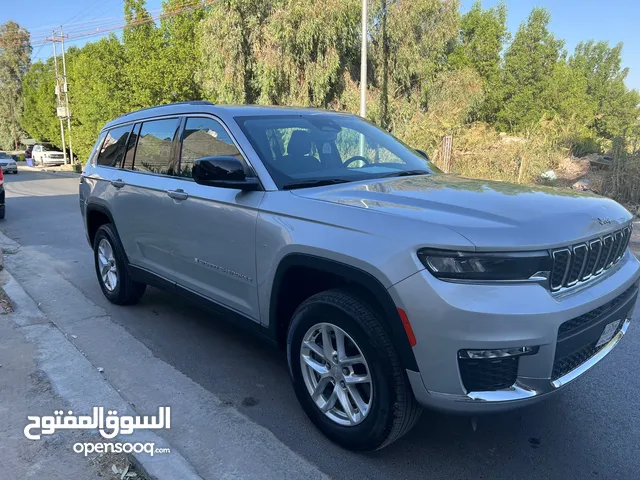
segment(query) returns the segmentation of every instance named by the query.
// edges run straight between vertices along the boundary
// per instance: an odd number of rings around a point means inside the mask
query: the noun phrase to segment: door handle
[[[119,189],[125,186],[125,182],[120,179],[115,179],[117,180],[112,180],[111,183],[115,188]]]
[[[189,195],[182,189],[179,189],[175,190],[171,190],[167,191],[167,194],[172,198],[176,200],[185,200],[187,199]]]

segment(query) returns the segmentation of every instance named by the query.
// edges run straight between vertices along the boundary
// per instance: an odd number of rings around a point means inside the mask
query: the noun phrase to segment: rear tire
[[[345,448],[353,450],[369,451],[383,448],[401,437],[411,429],[418,419],[422,410],[416,401],[391,339],[387,328],[374,308],[356,294],[347,290],[335,289],[316,294],[301,304],[295,312],[288,332],[287,351],[289,369],[296,395],[308,417],[328,438]],[[353,376],[370,378],[370,384],[363,385],[365,389],[353,395]],[[324,333],[312,336],[317,328],[330,330],[329,339],[332,360],[323,360],[330,352],[325,349]],[[352,349],[341,357],[347,361],[343,363],[336,355],[340,349],[337,340],[338,335],[345,338],[344,343]],[[335,379],[325,382],[328,388],[312,399],[312,392],[325,376]],[[349,419],[351,412],[366,412],[348,425],[341,421],[341,411],[346,413],[345,418]],[[356,372],[356,365],[350,368],[348,362],[359,355],[365,358]],[[336,405],[324,413],[318,403],[323,404],[325,411],[332,402]],[[345,409],[341,407],[344,398],[351,406]],[[309,370],[309,359],[317,363]],[[334,394],[339,400],[333,400]]]
[[[120,305],[129,305],[137,303],[145,291],[147,285],[133,281],[128,272],[125,252],[113,224],[104,224],[98,228],[94,240],[94,259],[97,277],[104,295],[110,302]]]

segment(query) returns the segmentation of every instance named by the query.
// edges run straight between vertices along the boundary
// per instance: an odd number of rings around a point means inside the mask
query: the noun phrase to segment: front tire
[[[331,440],[347,449],[366,451],[381,449],[398,439],[411,429],[420,416],[421,410],[415,399],[387,329],[376,310],[356,294],[347,290],[335,289],[316,294],[301,304],[295,312],[288,332],[287,349],[289,368],[296,395],[306,413],[316,426]]]
[[[141,298],[147,285],[133,281],[128,273],[124,249],[112,224],[104,224],[97,229],[93,244],[95,268],[99,283],[106,298],[114,304],[123,305],[135,304]]]

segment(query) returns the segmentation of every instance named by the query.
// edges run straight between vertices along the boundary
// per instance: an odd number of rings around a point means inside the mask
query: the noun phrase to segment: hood
[[[467,238],[479,250],[503,249],[507,250],[549,248],[576,243],[620,228],[631,220],[631,214],[615,201],[592,194],[548,187],[534,187],[459,177],[454,175],[422,175],[351,183],[322,187],[292,190],[295,195],[320,201],[342,204],[375,212],[407,217],[450,228]]]

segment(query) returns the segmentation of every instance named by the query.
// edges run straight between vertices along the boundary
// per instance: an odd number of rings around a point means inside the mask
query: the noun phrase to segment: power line
[[[178,8],[170,12],[162,13],[163,8],[150,11],[148,17],[127,23],[124,17],[112,17],[79,24],[69,35],[70,40],[99,36],[128,27],[136,26],[168,18],[204,8],[212,4],[216,0],[204,0],[199,4],[193,4],[193,0],[186,0],[173,6]],[[49,43],[48,37],[34,39],[30,45],[35,46]],[[3,43],[0,47],[6,47],[19,46],[23,42],[18,42],[13,44]],[[10,36],[2,39],[7,42],[11,40]],[[14,36],[15,41],[22,37]],[[105,22],[101,24],[98,22]]]

